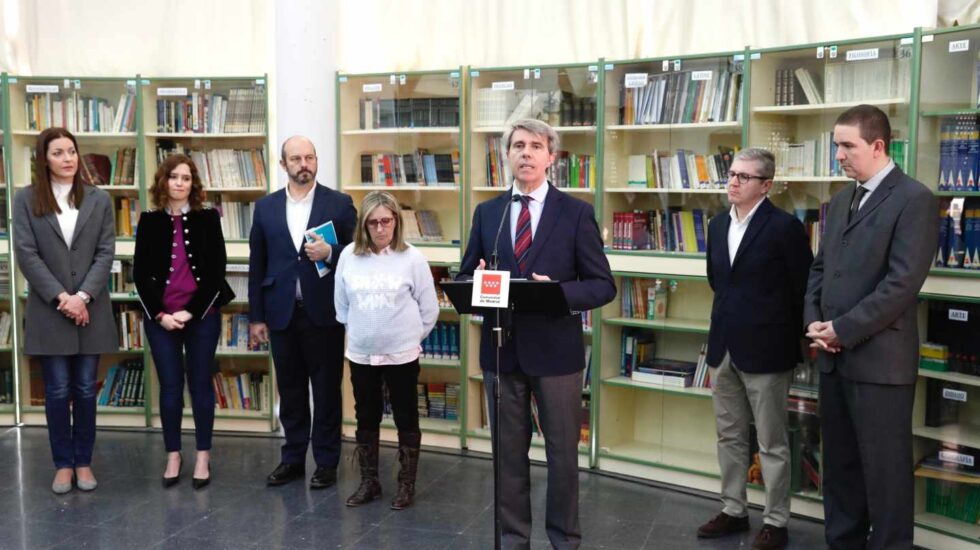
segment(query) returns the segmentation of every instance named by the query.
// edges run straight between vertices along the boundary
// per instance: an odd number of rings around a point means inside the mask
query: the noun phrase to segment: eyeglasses
[[[737,173],[730,170],[727,175],[729,180],[737,178],[738,182],[742,185],[747,184],[750,180],[754,179],[758,179],[764,181],[771,178],[760,176],[752,175],[745,173]]]
[[[386,228],[391,226],[394,222],[394,218],[390,217],[385,217],[377,219],[367,220],[366,225],[373,229],[377,229],[379,226]]]

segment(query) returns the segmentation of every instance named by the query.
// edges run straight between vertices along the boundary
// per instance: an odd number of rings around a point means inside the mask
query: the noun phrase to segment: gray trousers
[[[495,451],[500,464],[500,483],[499,488],[502,549],[530,549],[531,519],[529,453],[531,439],[530,398],[533,392],[536,401],[542,430],[545,436],[545,448],[548,472],[546,502],[546,531],[553,548],[576,549],[582,543],[578,512],[578,444],[580,432],[582,377],[581,372],[557,376],[530,376],[517,371],[501,374],[500,449]],[[486,393],[492,429],[499,429],[494,424],[494,397],[495,373],[484,371]]]
[[[742,517],[747,516],[747,475],[750,464],[750,426],[754,417],[757,434],[762,474],[766,490],[766,502],[764,512],[764,523],[779,527],[787,526],[790,513],[790,479],[791,458],[788,433],[787,397],[792,371],[762,374],[752,374],[738,371],[727,352],[720,365],[711,369],[712,396],[718,440],[717,447],[721,476],[721,499],[724,506],[723,512],[731,516]]]

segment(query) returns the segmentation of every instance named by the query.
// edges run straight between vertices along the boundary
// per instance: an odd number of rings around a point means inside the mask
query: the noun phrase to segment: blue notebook
[[[307,230],[305,236],[307,242],[314,243],[313,232],[323,238],[325,242],[333,247],[332,254],[338,254],[342,251],[337,250],[338,240],[332,220],[321,225]],[[322,277],[329,273],[329,269],[324,261],[316,261],[315,263],[319,276]]]

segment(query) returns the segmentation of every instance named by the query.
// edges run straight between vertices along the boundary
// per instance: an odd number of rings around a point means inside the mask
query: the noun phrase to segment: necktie
[[[854,215],[858,212],[861,201],[863,197],[868,191],[864,186],[858,185],[856,188],[854,195],[851,202],[848,217],[848,224],[853,219]]]
[[[518,218],[515,235],[514,253],[518,263],[519,270],[521,275],[525,275],[526,263],[527,256],[532,243],[531,220],[528,204],[533,198],[529,196],[524,195],[520,196],[521,208]]]

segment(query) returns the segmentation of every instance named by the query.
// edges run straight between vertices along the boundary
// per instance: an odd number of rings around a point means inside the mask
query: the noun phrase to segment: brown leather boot
[[[382,495],[382,491],[378,475],[379,447],[379,432],[357,430],[355,435],[357,443],[354,455],[359,463],[361,475],[361,482],[357,490],[346,501],[347,506],[353,507],[362,505],[377,499]]]
[[[400,465],[398,476],[398,491],[391,503],[391,508],[395,510],[401,510],[412,505],[414,501],[414,493],[420,450],[421,434],[417,432],[398,432],[399,442],[398,458]]]

